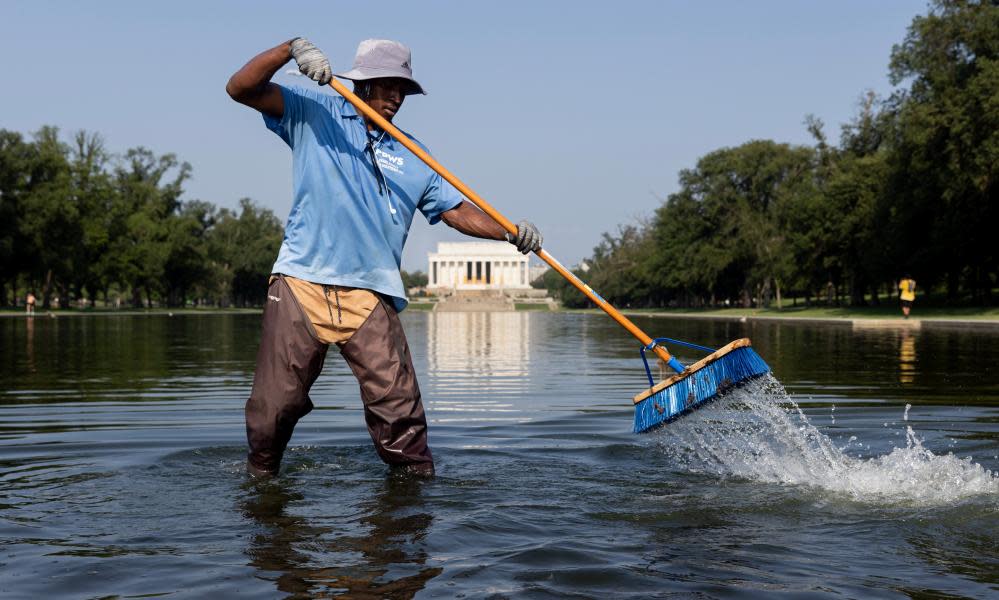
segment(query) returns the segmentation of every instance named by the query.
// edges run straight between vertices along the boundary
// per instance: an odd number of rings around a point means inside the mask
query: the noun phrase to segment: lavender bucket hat
[[[426,94],[423,88],[412,76],[411,57],[411,50],[406,46],[393,40],[367,39],[359,43],[352,69],[342,73],[334,74],[339,78],[358,81],[380,78],[392,77],[404,79],[411,83],[406,93],[408,95],[417,93]]]

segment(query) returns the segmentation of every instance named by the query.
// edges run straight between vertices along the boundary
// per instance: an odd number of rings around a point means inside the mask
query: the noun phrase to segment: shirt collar
[[[351,103],[344,98],[341,110],[341,114],[343,118],[358,119],[364,129],[366,135],[370,135],[367,129],[366,123]],[[396,140],[386,132],[381,143],[381,145],[393,150],[396,150]]]

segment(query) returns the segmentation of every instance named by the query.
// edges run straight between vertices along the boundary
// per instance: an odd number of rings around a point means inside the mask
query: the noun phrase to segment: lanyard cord
[[[372,142],[369,136],[367,141],[366,148],[370,155],[377,181],[380,195],[386,195],[389,211],[393,218],[397,211],[392,202],[391,198],[392,194],[386,178],[380,167],[375,151],[384,138],[385,132],[383,131],[376,141]]]
[[[383,173],[380,168],[375,151],[384,138],[385,132],[383,131],[379,137],[373,143],[369,136],[367,142],[367,150],[370,153],[379,188],[379,193],[384,194],[388,186]]]
[[[371,157],[376,178],[378,185],[378,190],[380,195],[384,194],[385,183],[384,182],[384,177],[378,165],[376,156],[374,152],[374,148],[369,140],[367,147],[367,149]]]

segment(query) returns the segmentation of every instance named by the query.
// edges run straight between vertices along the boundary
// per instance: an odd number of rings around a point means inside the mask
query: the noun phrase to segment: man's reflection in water
[[[903,330],[901,337],[899,353],[899,380],[901,384],[910,384],[914,382],[916,371],[916,356],[915,337],[907,330]]]
[[[36,372],[34,357],[34,317],[33,315],[26,318],[26,343],[25,358],[26,364],[25,368],[27,372],[32,373]]]
[[[298,516],[288,505],[301,502],[305,497],[293,488],[294,482],[286,478],[276,481],[255,481],[248,484],[248,497],[241,503],[244,514],[262,526],[263,530],[252,537],[247,552],[251,565],[260,571],[259,577],[274,580],[279,591],[297,597],[411,598],[443,569],[425,567],[427,556],[421,545],[432,521],[432,515],[423,512],[422,487],[426,482],[412,476],[390,473],[372,495],[354,486],[350,494],[366,498],[357,504],[356,518],[316,517]]]

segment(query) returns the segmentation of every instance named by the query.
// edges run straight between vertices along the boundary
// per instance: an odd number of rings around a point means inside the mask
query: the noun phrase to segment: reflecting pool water
[[[813,597],[984,598],[999,595],[999,333],[964,329],[852,329],[843,326],[640,318],[639,325],[650,332],[716,346],[749,335],[775,376],[760,380],[654,433],[633,435],[631,397],[646,385],[636,343],[601,315],[565,313],[409,313],[402,315],[427,404],[438,476],[429,482],[391,473],[379,462],[366,435],[356,381],[333,352],[311,396],[317,408],[299,424],[280,479],[254,482],[245,477],[242,410],[252,378],[260,315],[108,316],[0,318],[0,596],[5,598],[196,597],[594,597]],[[692,351],[677,349],[682,360],[696,360]]]

